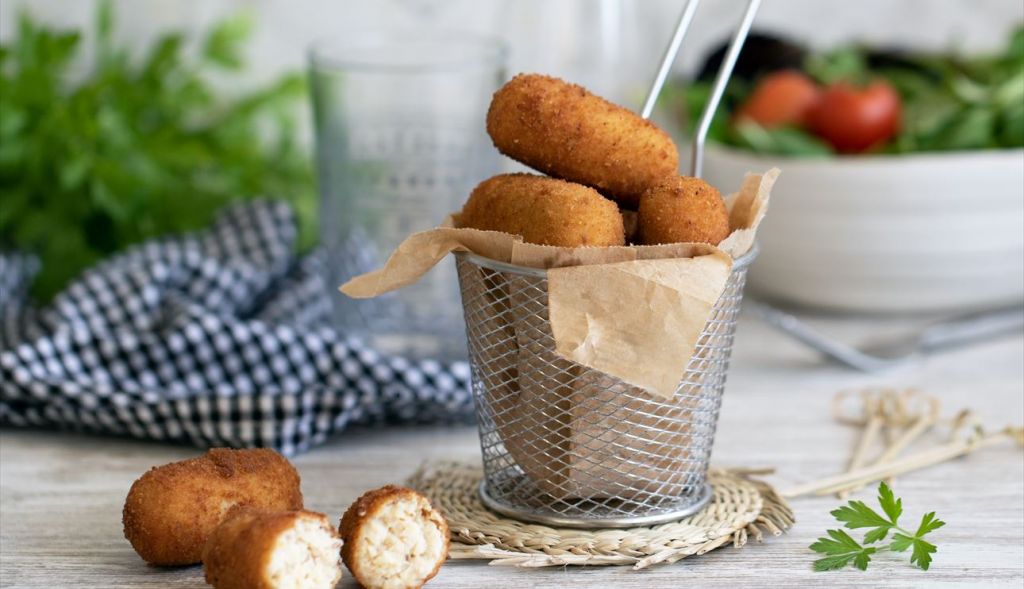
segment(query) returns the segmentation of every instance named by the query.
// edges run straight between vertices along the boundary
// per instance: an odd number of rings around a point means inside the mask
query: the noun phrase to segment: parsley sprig
[[[124,247],[159,236],[204,228],[227,203],[264,195],[289,200],[297,208],[304,245],[312,245],[316,204],[311,163],[298,131],[307,90],[303,74],[295,72],[253,89],[243,89],[236,81],[244,66],[251,21],[243,15],[226,19],[197,39],[172,30],[162,34],[147,48],[130,49],[116,41],[113,3],[108,0],[99,4],[94,31],[57,30],[22,13],[10,39],[0,41],[0,251],[11,249],[37,255],[43,266],[33,285],[33,294],[43,303],[83,269]]]
[[[897,521],[903,512],[902,500],[895,497],[889,486],[882,482],[879,486],[878,502],[884,514],[880,514],[861,501],[851,501],[830,513],[848,529],[868,528],[861,545],[843,529],[827,530],[828,538],[821,537],[809,549],[827,556],[814,562],[814,570],[821,571],[841,569],[851,563],[860,570],[866,570],[873,554],[881,551],[904,552],[912,548],[910,562],[927,571],[938,548],[923,537],[946,524],[937,518],[935,512],[925,513],[915,533],[900,526]],[[884,540],[892,533],[889,545],[867,546]]]

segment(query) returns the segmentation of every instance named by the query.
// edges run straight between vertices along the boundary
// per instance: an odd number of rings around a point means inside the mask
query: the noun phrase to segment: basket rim
[[[457,259],[462,259],[484,268],[538,278],[546,278],[547,270],[513,264],[496,260],[468,251],[453,252]],[[759,242],[754,242],[750,249],[740,257],[734,259],[732,271],[741,270],[747,268],[757,256],[760,250]]]

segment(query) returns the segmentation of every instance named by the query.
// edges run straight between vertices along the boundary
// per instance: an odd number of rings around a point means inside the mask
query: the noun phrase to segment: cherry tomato
[[[769,74],[763,77],[747,100],[743,103],[737,112],[737,120],[751,119],[767,129],[789,124],[800,125],[805,124],[807,112],[818,101],[821,91],[814,81],[797,71],[786,70]]]
[[[858,153],[883,144],[892,138],[899,131],[902,109],[900,97],[890,85],[883,81],[876,81],[861,89],[845,82],[839,82],[828,87],[808,114],[808,125],[811,131],[832,145],[839,153]]]

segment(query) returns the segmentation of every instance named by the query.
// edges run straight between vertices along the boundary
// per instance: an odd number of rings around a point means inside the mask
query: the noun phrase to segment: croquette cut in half
[[[392,485],[367,492],[348,508],[341,521],[340,529],[343,542],[342,554],[345,564],[358,582],[367,589],[418,589],[435,576],[447,557],[449,545],[448,525],[442,515],[434,509],[427,498],[413,490]]]
[[[149,564],[169,566],[195,564],[201,561],[203,547],[210,534],[234,508],[247,506],[276,511],[301,509],[303,505],[299,475],[293,466],[281,455],[269,449],[241,449],[214,448],[199,457],[152,468],[133,483],[127,496],[123,511],[124,534],[138,554]]]
[[[519,74],[494,93],[486,119],[487,130],[498,150],[504,154],[548,175],[590,186],[625,205],[635,208],[643,191],[668,176],[678,174],[678,152],[669,135],[649,121],[628,110],[593,94],[582,87],[556,78],[535,74]]]
[[[216,589],[333,589],[342,577],[342,565],[340,555],[342,544],[338,531],[324,514],[308,511],[269,512],[251,508],[236,509],[211,534],[201,555],[206,582]]]
[[[557,179],[530,174],[517,173],[495,176],[479,184],[472,192],[457,220],[460,227],[503,232],[521,236],[528,243],[565,247],[625,245],[623,220],[615,203],[603,197],[592,188]]]
[[[725,204],[717,189],[699,178],[676,176],[646,191],[641,198],[638,213],[640,243],[647,245],[674,243],[705,243],[717,245],[730,234],[729,217]]]

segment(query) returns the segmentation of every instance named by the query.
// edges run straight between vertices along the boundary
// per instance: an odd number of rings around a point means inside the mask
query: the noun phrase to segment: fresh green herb
[[[299,213],[304,243],[311,242],[314,205],[312,173],[308,155],[296,139],[295,119],[306,88],[301,75],[288,75],[263,88],[228,99],[215,92],[209,78],[242,69],[243,44],[251,28],[246,18],[233,18],[216,26],[196,44],[177,33],[165,33],[138,59],[113,42],[114,15],[109,3],[102,3],[95,24],[95,65],[84,76],[76,59],[82,45],[80,32],[50,30],[21,15],[14,41],[0,48],[0,247],[33,252],[41,258],[42,270],[32,288],[36,297],[46,300],[83,268],[128,245],[158,235],[200,229],[225,203],[258,195],[291,199]]]
[[[747,147],[753,151],[786,155],[809,157],[816,157],[827,156],[833,153],[832,147],[816,137],[797,128],[788,126],[770,129],[765,128],[751,121],[745,121],[736,125],[731,131],[736,145]]]
[[[867,81],[868,68],[864,55],[855,47],[843,47],[837,50],[826,53],[812,53],[807,58],[804,69],[810,76],[825,84],[829,84],[841,81],[848,81],[852,83],[863,83]]]
[[[871,560],[870,555],[875,553],[877,549],[873,547],[863,547],[844,531],[840,529],[826,530],[831,539],[819,538],[817,542],[811,545],[811,549],[817,552],[829,555],[814,562],[814,567],[816,571],[834,570],[843,568],[852,562],[858,569],[865,570]]]
[[[865,570],[871,560],[871,555],[881,551],[904,552],[912,548],[910,562],[927,571],[938,548],[924,539],[926,535],[945,525],[932,511],[924,515],[916,531],[911,532],[899,526],[898,521],[903,512],[902,500],[895,497],[891,489],[882,481],[878,490],[878,501],[884,515],[878,513],[861,501],[851,501],[830,513],[848,529],[869,529],[862,540],[865,545],[882,541],[892,532],[892,539],[887,546],[863,546],[841,529],[827,530],[828,538],[820,538],[809,547],[812,551],[828,555],[814,562],[814,570],[819,571],[842,569],[852,562],[858,569]]]

